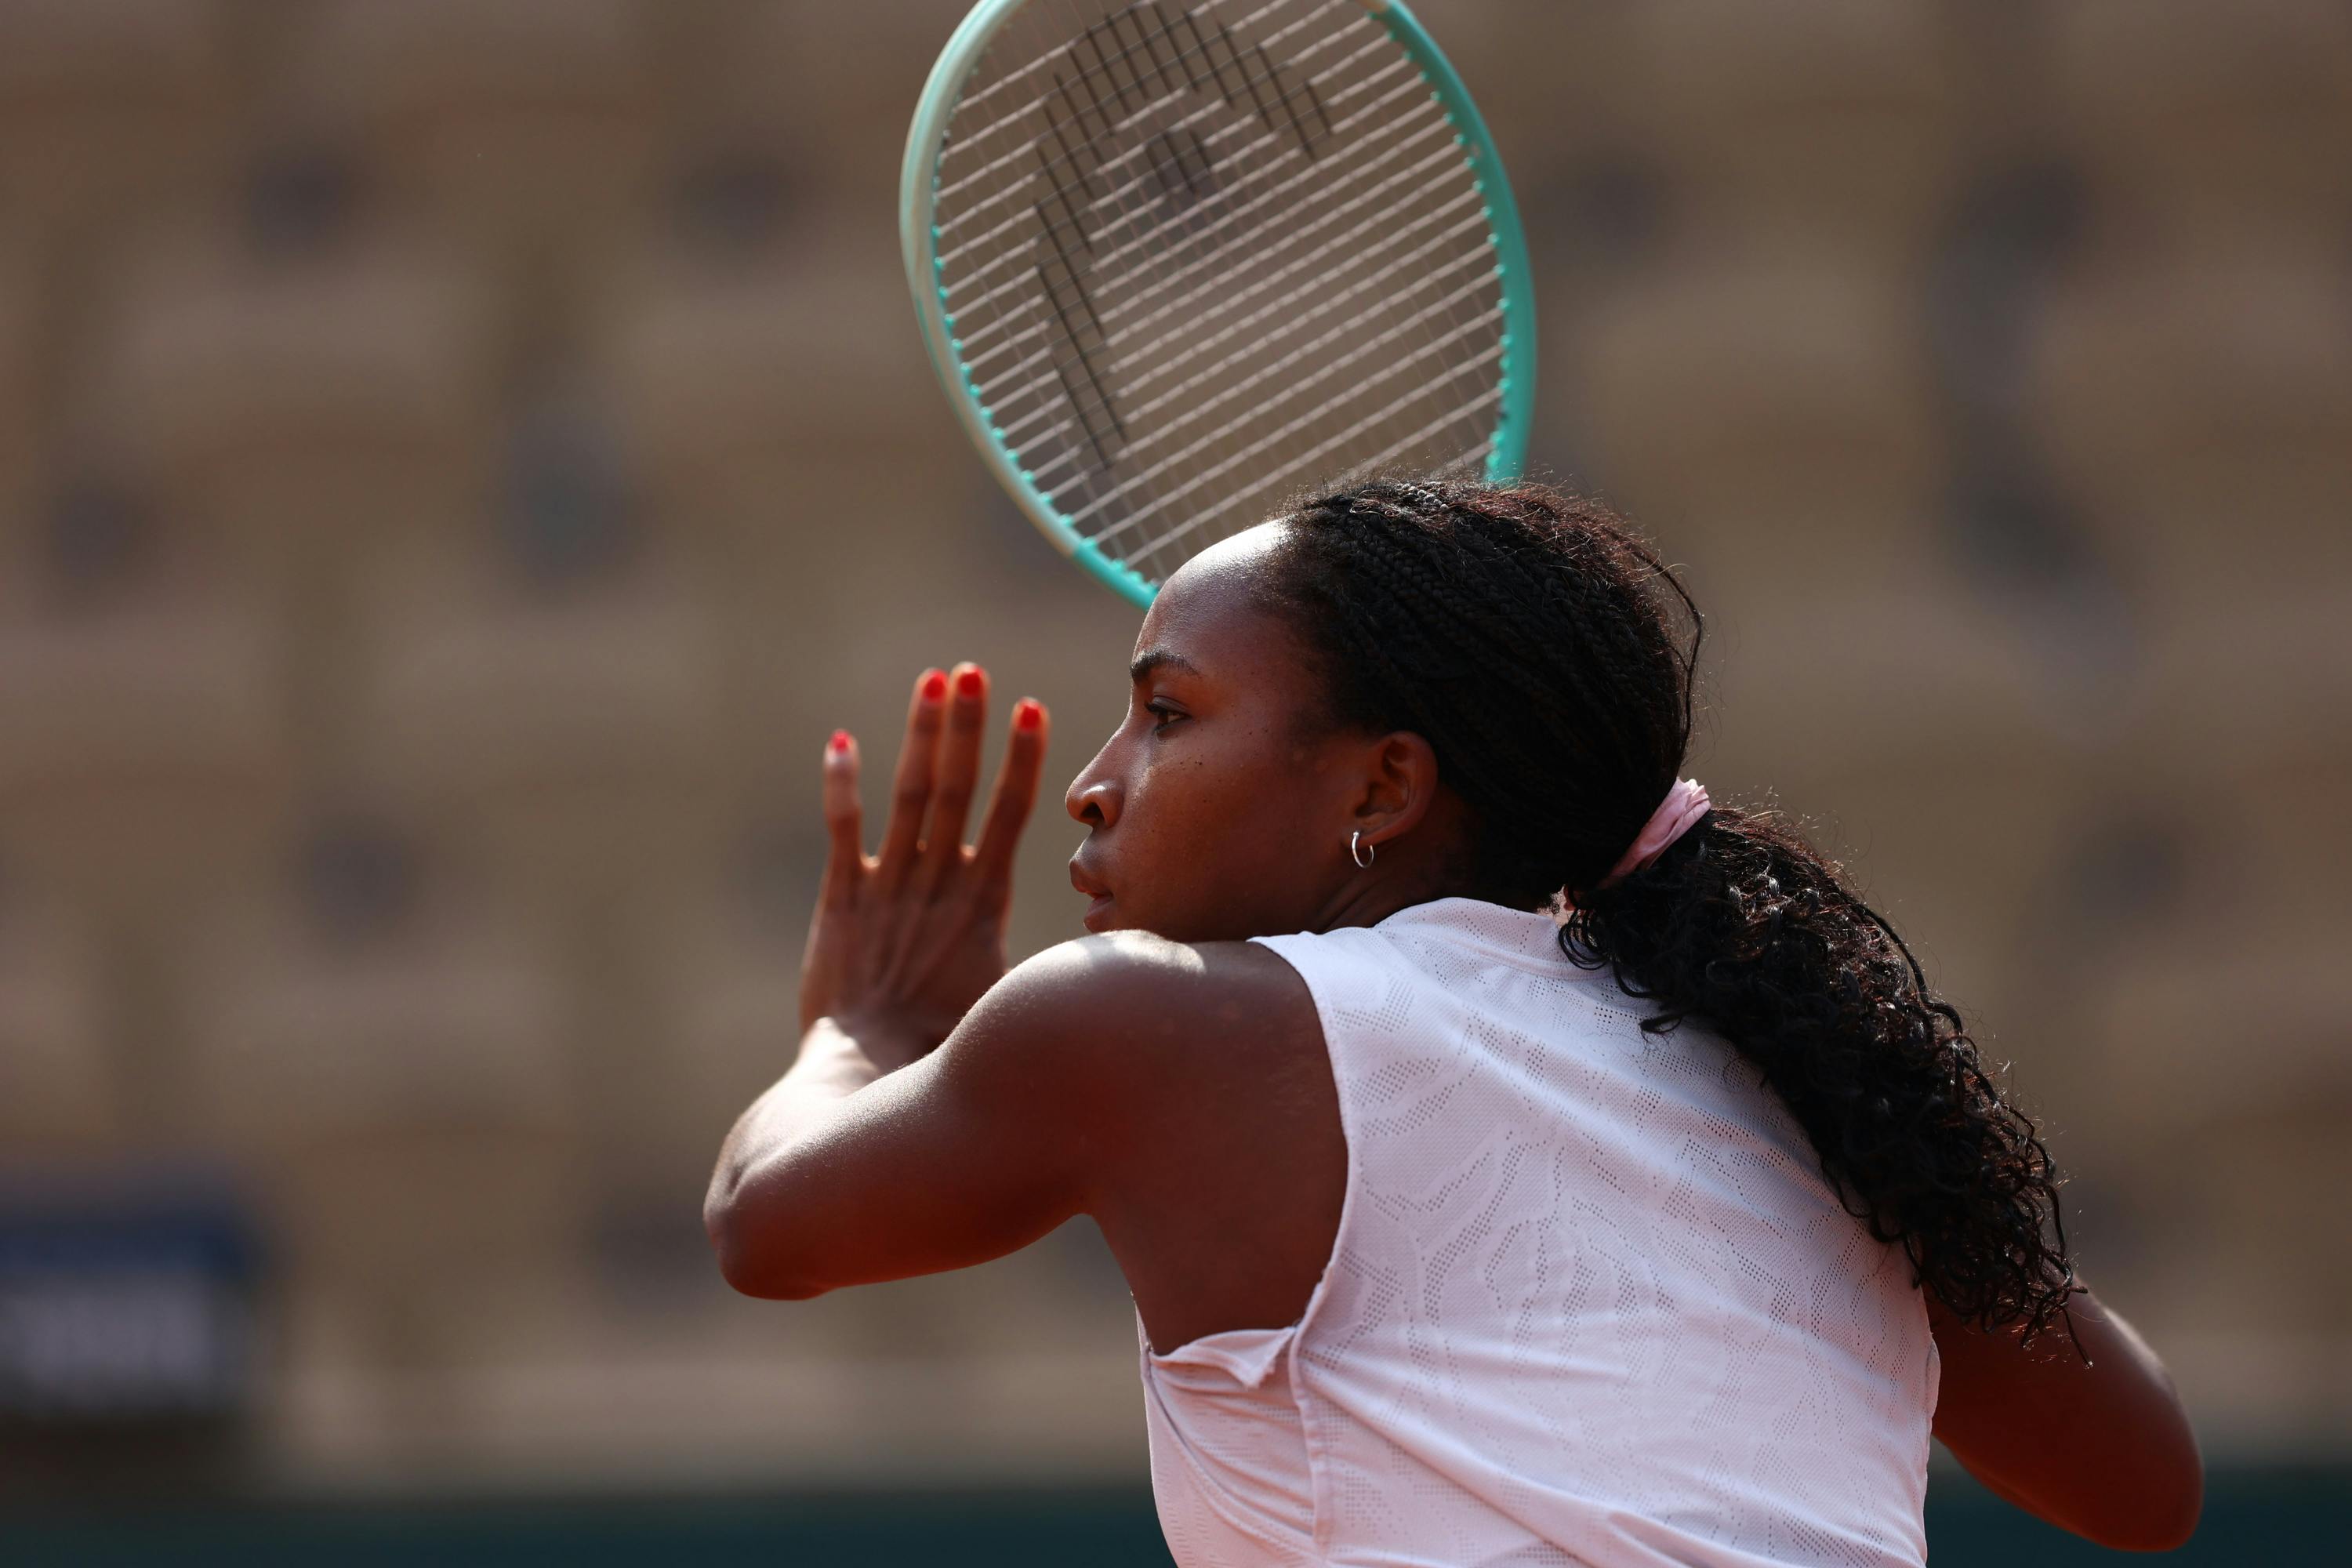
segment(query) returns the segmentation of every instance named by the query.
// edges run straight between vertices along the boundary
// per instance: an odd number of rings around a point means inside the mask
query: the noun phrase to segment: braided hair
[[[1559,940],[1564,956],[1655,1004],[1641,1027],[1658,1035],[1690,1018],[1723,1035],[1776,1091],[1810,1139],[1826,1179],[1879,1241],[1901,1246],[1918,1282],[1958,1318],[1987,1329],[2021,1322],[2029,1341],[2062,1314],[2074,1286],[2051,1161],[2032,1121],[2006,1099],[1953,1007],[1934,994],[1906,945],[1800,835],[1771,814],[1717,805],[1648,867],[1604,888],[1601,882],[1676,779],[1692,729],[1692,689],[1704,625],[1692,597],[1647,544],[1602,506],[1539,485],[1379,480],[1310,500],[1294,510],[1258,595],[1308,649],[1333,727],[1372,735],[1405,729],[1423,735],[1475,824],[1459,871],[1477,898],[1530,910],[1569,900]]]

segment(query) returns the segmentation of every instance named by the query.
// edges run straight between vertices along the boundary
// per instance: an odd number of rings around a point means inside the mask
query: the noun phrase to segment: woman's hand
[[[1007,971],[1004,939],[1014,847],[1036,798],[1048,728],[1043,706],[1026,698],[1015,707],[1010,742],[975,847],[964,845],[965,822],[976,784],[988,680],[977,665],[962,664],[950,676],[930,668],[918,679],[894,782],[890,814],[877,857],[864,854],[857,746],[845,731],[834,734],[824,757],[824,805],[832,847],[803,961],[800,1017],[803,1035],[821,1019],[831,1018],[887,1071],[916,1058],[941,1042],[976,1000]]]

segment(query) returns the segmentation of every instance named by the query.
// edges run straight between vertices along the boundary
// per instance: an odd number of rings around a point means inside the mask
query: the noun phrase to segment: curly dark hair
[[[1984,1328],[2022,1323],[2029,1342],[2063,1314],[2074,1282],[2057,1202],[2058,1176],[2032,1121],[2005,1097],[1955,1009],[1934,993],[1906,945],[1800,835],[1771,814],[1717,805],[1648,867],[1610,884],[1607,875],[1675,781],[1689,741],[1703,619],[1688,592],[1648,544],[1604,507],[1539,485],[1378,479],[1297,506],[1260,595],[1307,647],[1328,695],[1328,721],[1361,733],[1409,730],[1429,741],[1444,777],[1470,806],[1477,829],[1457,870],[1476,897],[1526,910],[1569,904],[1559,939],[1566,958],[1586,968],[1608,966],[1626,991],[1656,1004],[1642,1028],[1662,1034],[1689,1018],[1719,1033],[1759,1070],[1810,1137],[1826,1179],[1878,1240],[1903,1247],[1917,1282],[1958,1318]]]

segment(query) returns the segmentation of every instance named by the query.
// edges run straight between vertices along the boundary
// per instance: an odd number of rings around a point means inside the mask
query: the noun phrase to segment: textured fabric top
[[[1350,1170],[1335,1251],[1297,1325],[1220,1333],[1141,1358],[1155,1494],[1171,1551],[1181,1568],[1305,1564],[1633,1568],[1882,1567],[1925,1563],[1922,1504],[1938,1366],[1922,1298],[1899,1251],[1876,1242],[1837,1202],[1801,1128],[1723,1039],[1696,1027],[1644,1037],[1642,1002],[1559,953],[1551,916],[1454,897],[1402,910],[1373,927],[1256,939],[1297,969],[1314,996],[1338,1087]]]

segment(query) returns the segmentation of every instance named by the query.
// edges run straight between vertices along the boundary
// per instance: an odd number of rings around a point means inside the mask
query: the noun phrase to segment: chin
[[[1100,934],[1120,931],[1130,931],[1160,936],[1169,940],[1191,940],[1171,936],[1148,917],[1140,917],[1125,910],[1115,900],[1101,901],[1098,905],[1090,907],[1082,918],[1082,922],[1088,933]]]

